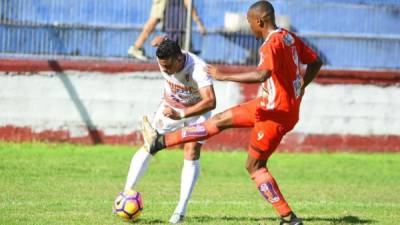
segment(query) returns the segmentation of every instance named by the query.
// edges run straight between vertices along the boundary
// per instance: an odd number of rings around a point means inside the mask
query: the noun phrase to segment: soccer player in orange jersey
[[[306,86],[316,77],[322,65],[321,61],[315,52],[308,47],[294,34],[284,29],[278,28],[275,23],[275,15],[273,6],[267,1],[258,1],[249,8],[247,18],[253,34],[257,39],[261,38],[266,39],[259,50],[260,62],[256,71],[247,73],[228,75],[222,73],[212,66],[208,66],[208,72],[217,80],[234,81],[248,83],[261,83],[263,92],[261,96],[236,106],[214,116],[205,122],[187,127],[173,132],[160,135],[149,125],[146,116],[143,120],[143,136],[147,150],[152,153],[173,145],[207,139],[227,128],[242,127],[252,127],[252,134],[248,150],[247,169],[263,197],[270,202],[280,216],[282,225],[302,225],[302,221],[296,216],[284,198],[274,178],[267,168],[267,160],[277,147],[285,134],[294,128],[299,119],[299,112],[301,100]],[[300,73],[300,63],[308,64],[303,77]]]

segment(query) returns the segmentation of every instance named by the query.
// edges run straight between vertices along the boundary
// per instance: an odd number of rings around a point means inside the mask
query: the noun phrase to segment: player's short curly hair
[[[174,41],[169,39],[164,39],[159,45],[156,51],[156,54],[157,58],[162,59],[176,58],[181,55],[182,55],[182,52],[180,47],[177,42]]]

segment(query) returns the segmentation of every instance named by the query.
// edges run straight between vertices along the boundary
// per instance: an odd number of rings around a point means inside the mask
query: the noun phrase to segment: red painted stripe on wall
[[[379,136],[335,135],[307,135],[294,133],[287,134],[278,148],[278,151],[289,152],[316,152],[325,151],[332,152],[345,150],[351,152],[400,152],[400,136],[383,135]],[[87,136],[77,137],[71,137],[68,131],[50,131],[34,132],[30,127],[22,127],[6,126],[0,128],[0,140],[12,142],[29,142],[34,141],[53,142],[60,143],[65,142],[81,144],[114,144],[137,145],[142,144],[141,136],[139,132],[134,132],[127,135],[120,135],[116,136],[110,135],[105,135],[103,131],[89,131]],[[233,129],[225,131],[210,139],[206,143],[205,148],[209,150],[246,150],[249,143],[250,137],[250,129],[242,128],[240,129]]]

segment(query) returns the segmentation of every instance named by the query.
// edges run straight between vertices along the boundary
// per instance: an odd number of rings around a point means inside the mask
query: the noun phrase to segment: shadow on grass
[[[167,222],[159,219],[143,219],[141,218],[135,223],[140,224],[164,224]],[[131,222],[130,224],[132,224]]]
[[[356,216],[348,215],[349,216],[337,217],[310,217],[304,218],[304,221],[324,221],[329,222],[332,224],[373,224],[377,222],[377,221],[369,219],[363,219]]]
[[[191,222],[204,223],[208,224],[213,221],[215,222],[220,221],[236,221],[253,223],[260,222],[265,222],[269,221],[270,222],[274,221],[278,222],[279,221],[277,217],[252,217],[220,216],[222,217],[214,216],[195,216],[193,217],[188,217],[186,221]],[[330,224],[373,224],[378,221],[367,219],[363,219],[356,216],[348,215],[349,216],[337,217],[309,217],[303,218],[304,221],[317,222],[327,222]]]

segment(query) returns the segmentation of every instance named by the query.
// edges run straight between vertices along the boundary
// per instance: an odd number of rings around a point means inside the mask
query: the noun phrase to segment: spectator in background
[[[148,37],[154,30],[159,22],[163,21],[163,30],[166,34],[167,38],[175,41],[181,46],[183,46],[185,39],[186,19],[189,0],[153,0],[153,3],[149,19],[146,23],[141,33],[133,46],[128,49],[128,55],[132,57],[136,58],[140,60],[148,60],[142,47],[144,43]],[[205,36],[206,33],[206,29],[199,16],[196,9],[192,3],[192,18],[196,23],[199,27],[200,33]]]
[[[163,29],[166,34],[167,38],[178,42],[181,47],[184,46],[186,29],[186,24],[187,8],[189,4],[189,0],[169,0],[166,6],[165,17],[164,29]],[[198,26],[201,34],[204,35],[206,34],[206,29],[199,16],[196,9],[192,3],[192,18]],[[194,51],[191,48],[190,51]]]
[[[141,33],[137,39],[134,45],[131,46],[128,50],[128,55],[132,57],[136,58],[140,60],[147,60],[147,57],[145,55],[143,47],[142,47],[144,43],[148,37],[154,30],[156,27],[158,23],[162,21],[164,17],[164,13],[166,6],[168,0],[153,0],[152,6],[151,8],[150,17],[145,24]]]

